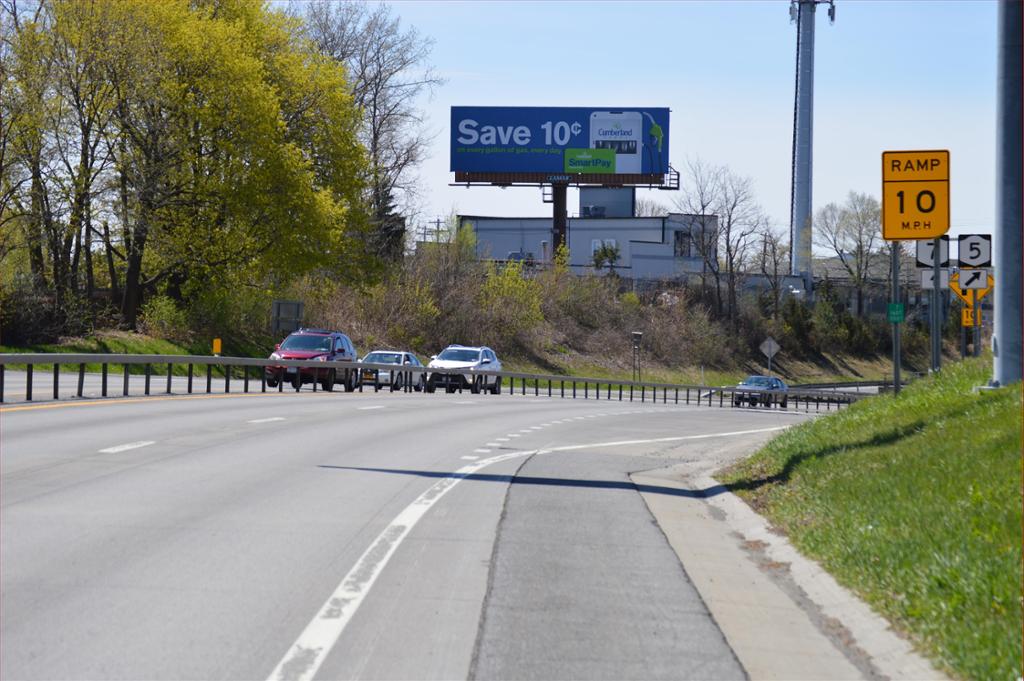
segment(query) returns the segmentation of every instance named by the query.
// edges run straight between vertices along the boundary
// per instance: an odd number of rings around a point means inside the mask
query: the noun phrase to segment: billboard
[[[450,170],[457,173],[532,173],[662,175],[668,173],[669,125],[669,108],[626,108],[470,107],[451,107]]]

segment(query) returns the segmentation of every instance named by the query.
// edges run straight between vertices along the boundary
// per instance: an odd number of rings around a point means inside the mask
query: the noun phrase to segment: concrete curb
[[[818,564],[799,553],[785,537],[771,530],[767,521],[755,512],[740,498],[726,491],[723,485],[707,474],[700,474],[691,479],[696,486],[707,491],[706,503],[723,512],[727,524],[748,542],[763,542],[766,555],[771,561],[788,564],[790,575],[796,584],[826,617],[833,618],[843,625],[853,637],[853,644],[865,652],[872,666],[882,675],[891,679],[948,679],[945,675],[933,667],[929,661],[913,650],[911,644],[894,631],[888,621],[871,610],[869,606],[840,584]]]

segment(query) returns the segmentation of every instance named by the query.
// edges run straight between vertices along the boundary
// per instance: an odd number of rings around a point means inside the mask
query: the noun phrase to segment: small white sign
[[[764,355],[770,359],[781,349],[778,343],[774,338],[770,336],[760,344],[759,348]]]
[[[986,268],[991,266],[991,236],[984,234],[973,234],[971,235],[960,235],[959,240],[959,251],[958,258],[960,266],[964,268]]]
[[[933,289],[934,273],[933,269],[920,269],[921,281],[921,288],[927,290]],[[940,269],[940,289],[948,288],[949,284],[949,269]]]
[[[960,271],[958,285],[963,290],[979,290],[988,288],[988,271],[984,269],[968,269]]]
[[[916,253],[917,267],[921,268],[926,267],[934,267],[934,239],[928,240],[916,240]],[[944,235],[940,239],[940,267],[948,267],[949,263],[949,242],[948,237]]]

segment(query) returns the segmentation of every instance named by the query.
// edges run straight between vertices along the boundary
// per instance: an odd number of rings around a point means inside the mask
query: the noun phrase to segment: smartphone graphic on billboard
[[[614,150],[616,161],[614,172],[621,174],[637,174],[642,172],[643,122],[642,114],[637,111],[593,111],[590,117],[590,148]]]

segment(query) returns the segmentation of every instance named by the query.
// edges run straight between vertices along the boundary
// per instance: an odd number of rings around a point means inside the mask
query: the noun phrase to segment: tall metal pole
[[[1004,386],[1022,380],[1022,327],[1024,320],[1022,313],[1022,263],[1024,259],[1022,244],[1022,137],[1021,82],[1022,58],[1022,0],[1001,0],[998,8],[997,153],[997,216],[994,238],[995,266],[993,362],[993,383]]]
[[[567,185],[564,183],[553,183],[552,188],[553,210],[553,253],[557,255],[559,247],[564,246],[568,247],[567,238]]]
[[[900,391],[901,382],[900,373],[901,343],[900,323],[893,323],[893,364],[894,386],[894,395],[898,395]],[[900,302],[899,287],[899,253],[901,246],[900,242],[892,242],[892,261],[891,265],[892,275],[892,300],[895,304]]]
[[[813,125],[814,48],[816,0],[794,0],[798,34],[797,71],[794,135],[793,186],[793,200],[791,208],[791,274],[802,277],[809,300],[812,291],[811,270],[811,249]]]

